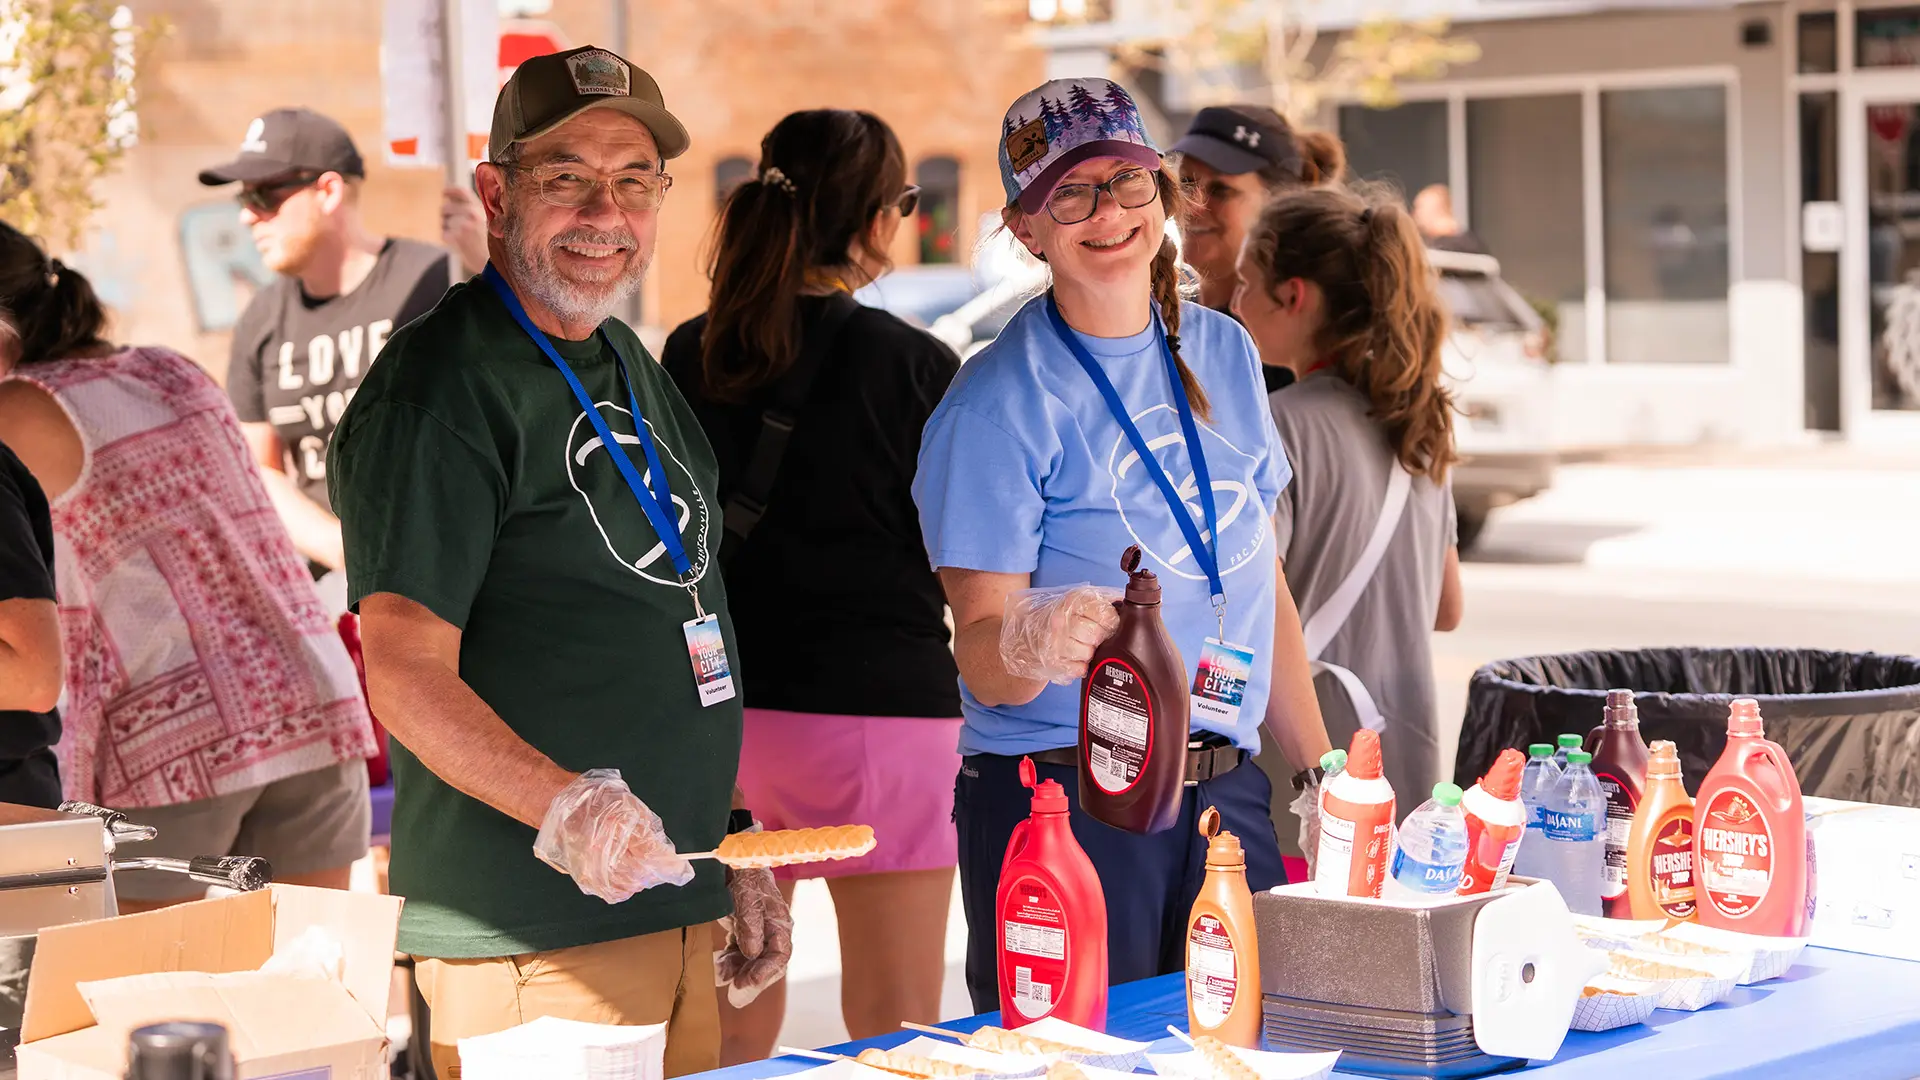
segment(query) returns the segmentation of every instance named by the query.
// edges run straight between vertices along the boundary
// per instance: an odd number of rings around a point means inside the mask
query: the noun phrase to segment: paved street
[[[1442,712],[1457,730],[1472,670],[1490,659],[1589,648],[1670,644],[1810,646],[1920,654],[1920,463],[1833,463],[1811,454],[1808,460],[1772,460],[1763,466],[1580,465],[1563,468],[1553,491],[1497,514],[1487,528],[1481,551],[1466,565],[1467,617],[1460,631],[1437,638],[1435,660]],[[783,1042],[798,1046],[820,1046],[845,1037],[838,1013],[837,934],[824,887],[803,884],[796,907],[795,993]],[[965,937],[956,906],[949,935],[947,1017],[970,1013],[957,965]]]

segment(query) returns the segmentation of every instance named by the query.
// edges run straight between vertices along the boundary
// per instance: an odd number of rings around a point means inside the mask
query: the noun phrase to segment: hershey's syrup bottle
[[[1161,589],[1154,573],[1141,569],[1142,551],[1135,545],[1125,551],[1121,566],[1130,575],[1124,599],[1115,603],[1120,615],[1120,627],[1094,654],[1083,688],[1080,740],[1079,794],[1082,808],[1100,822],[1138,834],[1164,832],[1176,823],[1183,799],[1189,724],[1189,686],[1186,666],[1160,615]]]

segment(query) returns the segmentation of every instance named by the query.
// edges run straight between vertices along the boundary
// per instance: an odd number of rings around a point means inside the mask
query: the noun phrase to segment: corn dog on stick
[[[1032,1056],[1040,1056],[1050,1054],[1071,1054],[1085,1056],[1100,1056],[1100,1051],[1022,1035],[999,1027],[988,1026],[980,1028],[965,1038],[968,1045],[991,1052]]]
[[[841,860],[862,856],[872,851],[876,843],[873,829],[865,824],[833,827],[731,834],[712,852],[692,854],[686,858],[712,858],[736,869],[766,868],[804,863]]]
[[[902,1053],[877,1049],[868,1049],[861,1052],[855,1061],[901,1075],[929,1080],[952,1080],[977,1075],[979,1070],[959,1064],[939,1061]]]
[[[1227,1046],[1218,1040],[1209,1036],[1201,1036],[1193,1040],[1194,1049],[1202,1054],[1209,1065],[1216,1080],[1259,1080],[1258,1074]]]

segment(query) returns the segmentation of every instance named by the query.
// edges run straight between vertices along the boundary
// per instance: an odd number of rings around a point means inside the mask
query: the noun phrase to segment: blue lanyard
[[[1137,453],[1145,470],[1157,485],[1187,543],[1208,579],[1213,605],[1224,621],[1225,594],[1215,547],[1218,535],[1217,510],[1209,473],[1191,406],[1157,309],[1152,313],[1156,339],[1162,354],[1205,516],[1206,532],[1204,538],[1175,487],[1131,417],[1114,384],[1065,321],[1051,295],[1046,304],[1052,325],[1102,395],[1113,417]]]
[[[697,613],[701,607],[691,563],[682,541],[669,481],[633,389],[633,382],[618,349],[601,329],[599,336],[613,354],[628,396],[638,442],[643,451],[654,486],[651,490],[609,427],[591,396],[548,338],[532,321],[505,278],[489,263],[483,275],[520,326],[562,373],[589,421],[661,541],[681,581],[693,597]]]

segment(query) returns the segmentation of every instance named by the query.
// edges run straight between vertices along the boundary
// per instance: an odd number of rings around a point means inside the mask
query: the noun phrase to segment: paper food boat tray
[[[1342,1055],[1338,1050],[1313,1053],[1289,1053],[1255,1050],[1233,1047],[1232,1052],[1262,1080],[1327,1080]],[[1205,1057],[1195,1050],[1182,1053],[1164,1054],[1149,1054],[1148,1059],[1155,1073],[1173,1080],[1214,1080],[1215,1073]]]
[[[1657,1001],[1656,1008],[1692,1012],[1720,1002],[1732,994],[1748,965],[1748,961],[1738,957],[1678,957],[1667,954],[1642,952],[1612,952],[1613,967],[1608,971],[1609,975],[1652,984]],[[1690,975],[1671,977],[1647,974],[1643,965],[1651,964],[1664,968],[1694,972]]]
[[[1011,1029],[1017,1034],[1067,1045],[1086,1048],[1091,1053],[1062,1055],[1062,1059],[1080,1065],[1088,1065],[1124,1073],[1134,1072],[1147,1067],[1146,1053],[1152,1043],[1125,1040],[1100,1032],[1078,1026],[1054,1017],[1047,1017],[1032,1023]]]
[[[1036,1056],[992,1053],[963,1044],[920,1036],[891,1049],[896,1052],[964,1066],[1010,1080],[1025,1080],[1043,1075],[1051,1064],[1048,1059]]]
[[[1604,978],[1604,992],[1580,998],[1576,1003],[1571,1025],[1572,1030],[1599,1032],[1645,1023],[1658,1005],[1659,995],[1653,984],[1608,977]]]
[[[1739,980],[1739,985],[1751,985],[1783,976],[1791,969],[1809,943],[1807,938],[1779,938],[1748,934],[1690,923],[1681,923],[1639,940],[1642,947],[1655,951],[1684,951],[1685,946],[1697,946],[1716,950],[1748,960],[1748,967]]]

